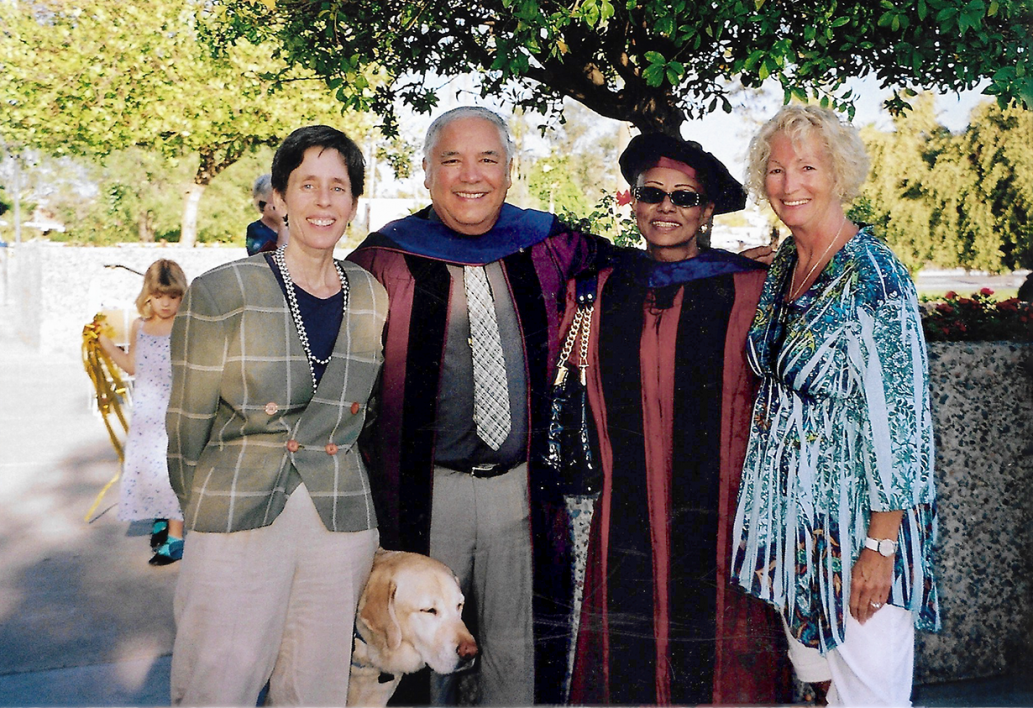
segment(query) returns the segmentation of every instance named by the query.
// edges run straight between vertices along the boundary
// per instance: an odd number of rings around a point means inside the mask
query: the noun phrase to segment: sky
[[[695,140],[724,162],[735,175],[741,176],[749,141],[758,126],[734,111],[731,115],[721,112],[713,113],[701,120],[688,121],[683,127],[682,133],[684,137]],[[853,122],[860,128],[872,124],[882,130],[892,130],[891,116],[881,105],[891,95],[891,91],[879,89],[875,80],[852,80],[849,85],[859,97]],[[938,116],[942,124],[953,132],[958,132],[967,127],[971,110],[981,102],[993,99],[974,90],[959,95],[951,94],[937,96]],[[781,91],[774,92],[765,110],[757,110],[757,115],[763,119],[772,116],[781,106]]]

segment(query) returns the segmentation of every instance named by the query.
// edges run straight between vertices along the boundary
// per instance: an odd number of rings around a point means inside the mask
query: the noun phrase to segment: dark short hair
[[[271,178],[272,188],[281,195],[285,193],[290,174],[300,166],[308,149],[315,147],[321,150],[335,149],[343,158],[350,181],[352,196],[357,197],[362,195],[364,188],[365,161],[362,152],[354,142],[338,129],[324,125],[313,125],[296,129],[286,138],[277,150],[272,161]]]

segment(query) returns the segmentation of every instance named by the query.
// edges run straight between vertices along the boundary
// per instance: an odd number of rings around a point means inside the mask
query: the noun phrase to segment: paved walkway
[[[0,327],[0,539],[0,706],[168,705],[168,667],[174,633],[171,606],[178,566],[149,567],[149,529],[147,524],[120,522],[116,517],[117,484],[107,494],[89,524],[83,519],[97,493],[119,468],[101,418],[89,409],[90,384],[80,362],[39,354],[11,337],[12,327]],[[0,316],[0,325],[10,324]]]
[[[117,470],[117,460],[100,417],[91,411],[89,383],[79,361],[38,353],[11,336],[10,313],[0,308],[0,687],[0,706],[155,706],[168,704],[168,675],[174,631],[171,608],[178,566],[150,567],[147,524],[119,522],[115,514],[117,486],[110,491],[89,523],[83,519],[96,494]],[[1028,677],[1013,677],[916,688],[916,706],[1033,706],[1033,685]]]

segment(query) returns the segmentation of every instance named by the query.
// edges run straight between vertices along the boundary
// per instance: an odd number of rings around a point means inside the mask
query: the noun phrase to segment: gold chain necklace
[[[789,292],[789,300],[794,300],[802,294],[803,288],[802,286],[806,284],[817,267],[824,259],[838,239],[841,234],[847,220],[845,215],[835,236],[830,242],[820,257],[812,266],[801,282],[801,292],[796,292],[796,288],[795,284],[796,278],[796,268],[794,267],[791,280]]]

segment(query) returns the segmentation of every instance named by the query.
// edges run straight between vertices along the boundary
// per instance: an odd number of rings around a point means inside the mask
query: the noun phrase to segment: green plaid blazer
[[[175,319],[171,339],[173,379],[167,416],[169,477],[182,507],[187,529],[205,532],[232,532],[270,525],[284,507],[288,496],[303,481],[325,526],[332,531],[361,531],[377,526],[367,471],[355,444],[368,413],[368,403],[383,360],[381,337],[387,310],[387,291],[367,272],[351,262],[341,262],[349,284],[349,302],[331,359],[315,392],[305,354],[280,287],[263,254],[213,269],[192,281]]]

